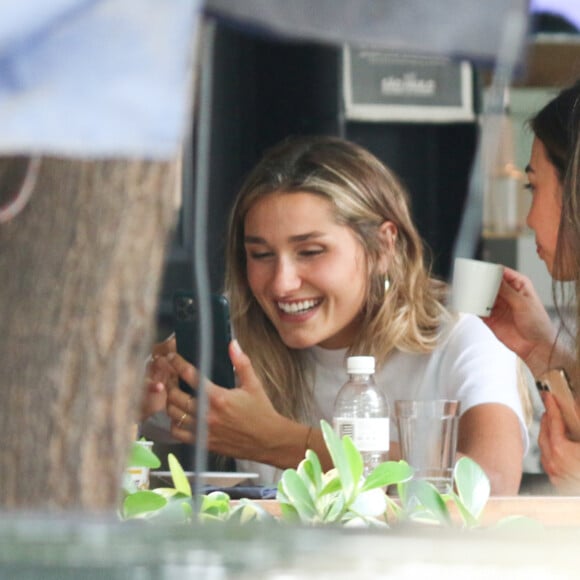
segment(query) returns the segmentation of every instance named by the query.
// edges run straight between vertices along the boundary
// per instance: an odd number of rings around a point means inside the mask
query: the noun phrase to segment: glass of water
[[[457,436],[460,404],[458,400],[395,400],[395,413],[398,429],[401,458],[414,468],[416,478],[425,479],[431,483],[441,492],[446,492],[451,490],[457,442]]]

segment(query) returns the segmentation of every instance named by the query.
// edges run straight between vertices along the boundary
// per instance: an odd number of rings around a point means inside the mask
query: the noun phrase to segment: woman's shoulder
[[[454,315],[444,324],[444,328],[448,330],[448,334],[475,333],[481,333],[485,335],[495,336],[480,317],[469,313],[459,313]]]
[[[497,349],[498,351],[511,352],[493,333],[483,321],[477,316],[472,314],[462,313],[455,316],[447,322],[442,331],[441,346],[454,345],[463,348],[471,344],[486,345],[490,348]]]

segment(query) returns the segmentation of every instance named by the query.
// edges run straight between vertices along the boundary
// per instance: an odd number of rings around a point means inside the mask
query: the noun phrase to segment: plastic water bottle
[[[365,478],[380,463],[387,461],[390,443],[390,424],[389,420],[390,410],[387,396],[377,386],[374,379],[375,365],[375,359],[371,356],[354,356],[347,359],[347,372],[350,377],[340,390],[335,401],[333,420],[334,429],[339,436],[349,435],[363,457]]]

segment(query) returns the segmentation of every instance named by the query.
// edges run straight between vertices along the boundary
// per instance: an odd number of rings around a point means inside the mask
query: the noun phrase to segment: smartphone
[[[577,414],[574,394],[565,371],[559,368],[557,369],[550,369],[541,375],[536,382],[536,386],[540,392],[550,392],[558,402],[570,439],[576,441],[580,441],[580,419]]]
[[[233,388],[235,384],[235,376],[228,352],[228,347],[231,340],[231,333],[228,301],[224,296],[217,294],[212,294],[210,298],[210,306],[213,335],[213,339],[211,347],[211,366],[208,378],[217,385],[227,388]],[[199,370],[200,342],[200,338],[199,326],[200,314],[197,300],[194,292],[182,290],[177,290],[173,297],[173,315],[177,352]],[[184,381],[180,379],[179,386],[183,391],[195,396],[195,391]]]

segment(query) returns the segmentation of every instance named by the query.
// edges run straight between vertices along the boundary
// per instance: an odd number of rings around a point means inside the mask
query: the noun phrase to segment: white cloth
[[[191,120],[192,82],[196,24],[204,0],[34,0],[34,2],[0,2],[0,153],[43,153],[87,157],[114,156],[172,158],[179,153]]]
[[[367,0],[207,0],[208,11],[255,30],[264,30],[269,34],[327,42],[385,48],[400,53],[460,57],[490,62],[496,60],[504,29],[516,19],[522,24],[520,34],[511,36],[512,45],[518,52],[520,59],[524,58],[525,25],[528,15],[528,2],[524,0],[487,0],[483,2],[466,2],[462,0],[407,0],[403,2]]]
[[[512,409],[519,419],[524,450],[528,451],[529,439],[517,386],[517,357],[501,343],[478,317],[471,315],[461,315],[458,321],[449,328],[435,350],[428,354],[414,354],[397,351],[392,354],[384,366],[375,374],[376,384],[383,387],[392,405],[396,399],[428,399],[439,398],[456,399],[461,402],[460,414],[477,405],[487,403],[500,403]],[[324,419],[331,423],[334,403],[337,393],[347,379],[345,362],[346,350],[326,350],[315,346],[312,351],[316,369],[315,395],[316,411],[316,420]],[[282,470],[252,461],[237,460],[238,470],[260,473],[259,484],[273,485],[279,480]],[[391,428],[391,441],[398,441],[397,428]]]

